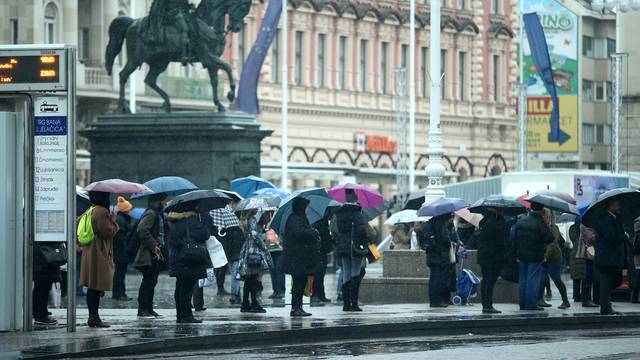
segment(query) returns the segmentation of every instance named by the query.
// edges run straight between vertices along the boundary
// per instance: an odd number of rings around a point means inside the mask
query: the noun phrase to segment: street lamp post
[[[288,6],[288,2],[286,0],[282,0],[281,29],[281,58],[282,65],[281,69],[282,75],[281,84],[282,98],[281,106],[282,126],[281,167],[281,189],[287,192],[288,184]]]
[[[429,203],[446,195],[442,184],[442,180],[445,175],[445,168],[442,162],[443,158],[442,131],[440,126],[441,90],[442,75],[441,74],[441,57],[440,32],[441,0],[431,0],[430,25],[430,72],[432,75],[431,83],[429,143],[427,152],[429,159],[429,163],[426,169],[426,174],[428,178],[428,184],[425,196],[425,203]]]

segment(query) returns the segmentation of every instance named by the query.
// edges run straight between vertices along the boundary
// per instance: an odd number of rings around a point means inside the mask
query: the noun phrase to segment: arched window
[[[59,25],[58,27],[59,19],[59,14],[57,6],[54,3],[50,2],[45,6],[44,19],[44,42],[50,44],[58,42],[58,37]]]

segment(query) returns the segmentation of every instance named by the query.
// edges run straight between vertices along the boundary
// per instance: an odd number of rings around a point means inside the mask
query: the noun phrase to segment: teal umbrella
[[[194,190],[198,190],[198,187],[188,180],[184,178],[175,176],[165,176],[161,177],[155,178],[144,183],[144,185],[151,189],[154,193],[132,195],[131,200],[145,198],[158,193],[164,193],[168,196],[177,196]]]
[[[324,217],[326,209],[332,200],[324,188],[312,188],[304,190],[296,191],[282,201],[279,208],[273,216],[270,226],[276,233],[282,236],[284,234],[286,223],[289,217],[293,212],[293,200],[299,197],[307,199],[309,202],[307,214],[307,218],[311,224],[312,224]]]

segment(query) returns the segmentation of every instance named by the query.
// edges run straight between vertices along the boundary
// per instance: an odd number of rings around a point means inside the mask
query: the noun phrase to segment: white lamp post
[[[288,184],[288,51],[288,4],[287,0],[282,0],[282,9],[281,20],[282,24],[281,35],[281,47],[282,77],[281,81],[282,101],[281,105],[282,121],[281,172],[281,189],[287,192]]]

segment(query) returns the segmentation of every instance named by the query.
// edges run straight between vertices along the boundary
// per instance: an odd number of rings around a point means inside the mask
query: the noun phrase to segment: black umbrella
[[[421,191],[420,191],[409,193],[404,207],[403,209],[405,210],[409,209],[414,210],[419,210],[424,203],[425,201],[425,191],[423,190]]]
[[[619,188],[617,189],[610,190],[600,195],[597,200],[587,209],[582,218],[584,225],[588,227],[595,227],[595,220],[605,212],[608,201],[615,199],[620,200],[622,213],[625,221],[632,220],[640,216],[640,192],[632,189],[624,188]]]
[[[364,220],[368,222],[382,215],[388,208],[390,204],[389,202],[385,200],[384,205],[380,206],[376,206],[368,208],[363,208],[362,211],[363,214]]]
[[[80,187],[76,186],[76,215],[77,217],[81,216],[91,207],[91,203],[89,197],[87,193],[82,191]]]
[[[205,212],[218,208],[222,208],[232,201],[232,198],[223,193],[215,190],[195,190],[175,197],[169,202],[164,210],[165,212],[169,210],[178,209],[183,205],[194,203],[198,205],[200,211]]]
[[[526,207],[521,204],[514,198],[501,195],[490,195],[475,202],[469,209],[470,212],[483,214],[490,208],[501,209],[506,216],[516,216],[527,211]]]
[[[558,211],[562,213],[570,213],[575,215],[579,215],[580,213],[575,205],[569,203],[556,197],[545,195],[540,195],[536,194],[525,199],[525,201],[532,203],[537,203],[542,205],[548,209]]]

